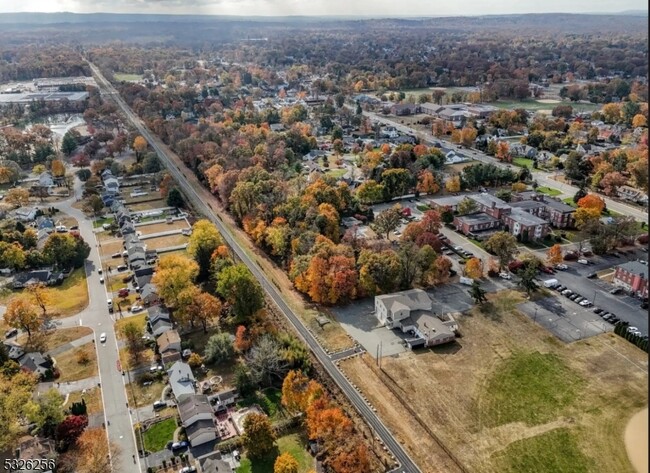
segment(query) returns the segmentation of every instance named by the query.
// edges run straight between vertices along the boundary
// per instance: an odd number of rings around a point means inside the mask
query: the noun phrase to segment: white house
[[[32,207],[20,207],[14,211],[14,215],[17,220],[24,222],[30,222],[34,220],[36,216],[37,210]]]
[[[180,361],[176,361],[168,371],[170,385],[177,402],[181,402],[185,397],[195,395],[195,386],[196,382],[191,369],[189,365]]]
[[[450,314],[437,316],[433,312],[431,299],[425,291],[418,289],[404,291],[375,297],[375,315],[385,327],[399,330],[412,336],[404,340],[411,349],[423,346],[428,347],[455,341],[455,331],[459,330],[455,320]]]
[[[49,171],[45,171],[40,174],[38,179],[39,181],[39,185],[43,187],[50,187],[54,186],[54,180],[52,175]]]

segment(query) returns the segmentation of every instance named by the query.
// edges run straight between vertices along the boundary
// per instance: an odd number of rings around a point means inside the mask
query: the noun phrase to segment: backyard
[[[291,433],[278,438],[276,442],[277,448],[264,457],[252,459],[243,454],[240,467],[235,471],[238,473],[272,473],[274,470],[274,464],[277,457],[281,454],[287,452],[291,454],[297,461],[299,465],[298,473],[307,473],[314,468],[314,460],[309,454],[307,450],[307,440],[303,435],[296,433]]]
[[[514,157],[512,161],[513,164],[520,167],[524,167],[530,169],[532,169],[533,160],[528,158],[520,157]]]
[[[97,387],[93,387],[95,388],[87,389],[84,394],[82,391],[77,391],[70,393],[65,407],[69,407],[73,402],[81,402],[82,398],[86,402],[87,414],[90,415],[102,412],[103,410],[101,389]]]
[[[62,383],[63,382],[75,381],[95,376],[97,375],[98,371],[95,348],[94,343],[90,342],[78,347],[67,350],[55,356],[56,361],[56,365],[61,374],[57,381]],[[84,354],[82,361],[80,352]]]
[[[383,358],[381,371],[367,354],[341,362],[342,369],[367,397],[395,436],[420,465],[437,465],[436,472],[461,472],[458,463],[469,470],[490,473],[498,471],[544,473],[594,471],[633,472],[623,442],[623,433],[628,419],[647,404],[647,355],[618,336],[608,333],[570,344],[563,344],[515,308],[524,297],[514,290],[489,295],[489,302],[480,310],[476,307],[458,319],[463,336],[451,345]],[[455,461],[437,443],[433,435],[453,453]]]
[[[550,196],[557,196],[563,194],[560,190],[548,187],[543,186],[539,186],[534,190],[538,193],[544,194]]]
[[[164,449],[167,443],[173,439],[173,434],[177,427],[175,417],[170,418],[156,423],[144,431],[142,435],[143,437],[145,450],[152,452],[156,452]],[[136,437],[140,437],[137,434]]]

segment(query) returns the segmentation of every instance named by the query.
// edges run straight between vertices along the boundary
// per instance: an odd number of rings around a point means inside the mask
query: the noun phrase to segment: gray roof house
[[[425,291],[418,289],[404,291],[375,297],[375,315],[385,327],[399,330],[412,336],[405,341],[411,349],[422,346],[428,347],[455,341],[455,332],[458,328],[456,321],[451,315],[438,316],[433,313],[431,299]]]
[[[194,447],[216,439],[217,435],[217,430],[214,418],[214,412],[206,395],[191,395],[186,397],[181,401],[177,405],[181,421],[191,445]]]
[[[54,186],[54,180],[51,173],[49,171],[45,171],[40,174],[38,179],[39,183],[39,185],[45,187],[49,187]]]
[[[39,352],[32,352],[26,354],[19,358],[18,362],[21,368],[21,369],[29,371],[34,373],[38,375],[42,378],[46,378],[46,372],[52,368],[53,364],[51,360],[47,359]]]
[[[195,384],[196,382],[191,369],[189,365],[180,361],[176,361],[168,371],[170,385],[177,402],[179,403],[188,396],[195,395]]]

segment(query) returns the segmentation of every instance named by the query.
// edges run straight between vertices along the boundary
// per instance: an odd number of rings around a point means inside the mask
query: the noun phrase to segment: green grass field
[[[284,409],[281,403],[282,392],[278,389],[272,388],[265,389],[267,390],[257,392],[253,395],[243,399],[237,403],[238,407],[244,407],[256,404],[260,406],[271,419],[273,422],[283,417]]]
[[[306,439],[295,432],[278,438],[276,442],[278,448],[262,458],[248,458],[244,453],[240,467],[235,471],[238,473],[273,473],[275,460],[282,453],[288,452],[296,459],[299,465],[298,472],[305,473],[314,468],[314,460],[309,454],[306,449]]]
[[[571,105],[576,112],[594,111],[602,107],[599,104],[583,103],[560,102],[556,103],[545,103],[535,100],[528,99],[523,101],[511,100],[499,100],[488,104],[503,109],[511,109],[523,108],[523,109],[536,111],[543,110],[551,110],[556,106],[561,104],[564,105]]]
[[[332,169],[327,171],[326,175],[330,176],[336,179],[342,178],[347,172],[347,169],[343,168],[345,169]]]
[[[145,449],[151,452],[155,452],[164,449],[167,443],[173,439],[173,434],[177,426],[174,418],[170,418],[155,424],[143,433],[143,437]]]
[[[592,470],[592,461],[581,452],[575,436],[571,430],[563,428],[550,431],[541,435],[526,439],[513,443],[495,457],[496,463],[500,465],[504,473],[521,473],[525,472],[536,473],[586,473]]]
[[[142,75],[135,74],[119,73],[113,73],[115,80],[120,81],[137,81],[142,79]]]
[[[553,188],[542,186],[538,187],[537,186],[536,192],[551,196],[555,196],[560,195],[563,193],[561,191]]]
[[[529,168],[527,169],[532,169],[533,160],[531,159],[520,157],[516,157],[515,159],[514,157],[512,163],[517,166],[522,167]]]
[[[516,353],[496,367],[486,386],[485,401],[480,415],[485,426],[497,426],[515,422],[523,422],[528,425],[540,425],[555,419],[573,403],[577,396],[582,382],[578,375],[570,370],[557,355],[533,352],[529,353]]]

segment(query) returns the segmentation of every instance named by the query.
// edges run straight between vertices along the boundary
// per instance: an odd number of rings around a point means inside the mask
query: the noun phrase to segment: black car
[[[560,292],[566,289],[566,287],[562,285],[560,285],[555,288],[556,291]]]
[[[586,275],[587,278],[592,279],[597,278],[597,273],[593,272]]]
[[[573,301],[574,300],[575,300],[579,297],[581,296],[578,294],[573,294],[569,296],[569,299]]]
[[[120,272],[125,271],[129,268],[125,265],[120,265],[116,267],[116,270]]]
[[[610,317],[610,323],[615,324],[619,322],[621,320],[618,317],[614,316],[612,317]]]
[[[603,310],[599,308],[594,308],[593,311],[594,313],[599,314],[603,313]]]

